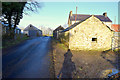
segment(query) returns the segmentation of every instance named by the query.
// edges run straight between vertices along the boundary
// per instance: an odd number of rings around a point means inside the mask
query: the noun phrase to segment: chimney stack
[[[72,11],[70,11],[70,16],[72,16]]]
[[[107,17],[107,12],[106,12],[102,14],[105,15],[103,16]]]

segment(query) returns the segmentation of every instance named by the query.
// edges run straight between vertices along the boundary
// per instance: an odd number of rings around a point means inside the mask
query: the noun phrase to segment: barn
[[[111,49],[112,46],[112,42],[113,32],[110,28],[111,26],[106,25],[104,21],[106,21],[107,23],[107,21],[111,23],[111,21],[108,17],[103,15],[102,18],[100,16],[102,15],[95,16],[97,15],[88,15],[90,16],[83,15],[85,16],[79,16],[80,21],[76,21],[76,22],[72,24],[71,22],[71,26],[69,23],[69,27],[62,31],[61,30],[61,34],[65,34],[63,35],[68,38],[68,45],[69,49],[74,50],[107,50]]]
[[[59,34],[59,31],[65,30],[64,29],[60,24],[60,26],[56,28],[53,32],[53,37],[57,39],[58,39],[59,35],[58,37]]]
[[[30,37],[35,37],[42,36],[42,31],[31,24],[27,26],[23,31],[23,33],[28,35]]]

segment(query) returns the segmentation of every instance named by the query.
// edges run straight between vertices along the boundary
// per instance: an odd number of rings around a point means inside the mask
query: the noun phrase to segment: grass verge
[[[25,40],[29,39],[29,37],[28,37],[25,35],[24,34],[21,38],[21,35],[17,35],[16,38],[17,39],[9,40],[2,41],[2,47],[0,47],[2,49],[7,48],[14,45],[18,44]]]
[[[50,70],[51,78],[57,78],[57,75],[58,71],[57,73],[58,69],[56,72],[56,65],[60,64],[57,62],[56,62],[58,58],[58,56],[60,60],[62,58],[60,57],[62,54],[60,53],[65,53],[67,49],[67,48],[64,44],[60,43],[61,42],[55,39],[53,37],[51,43],[52,48],[51,51],[52,49],[50,56],[51,63],[50,64]],[[58,54],[60,55],[57,55]],[[62,59],[62,61],[63,61],[63,60]],[[60,67],[61,67],[61,66],[60,65]]]

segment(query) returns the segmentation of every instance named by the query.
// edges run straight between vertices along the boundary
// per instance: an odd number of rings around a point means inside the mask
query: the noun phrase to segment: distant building
[[[2,28],[2,35],[7,34],[5,33],[9,33],[9,29],[8,24],[4,24],[3,22],[0,22],[0,24]]]
[[[2,27],[2,35],[10,33],[9,32],[9,24],[7,23],[0,22],[0,24]],[[15,34],[21,34],[21,29],[17,27],[16,27],[14,31]],[[13,29],[13,24],[12,27]]]
[[[56,28],[53,32],[53,37],[57,39],[58,39],[59,32],[65,29],[60,25],[60,26]]]
[[[23,33],[29,35],[27,36],[33,37],[42,36],[42,31],[31,24],[27,26],[23,31]]]
[[[21,34],[21,29],[17,27],[15,29],[15,34]]]

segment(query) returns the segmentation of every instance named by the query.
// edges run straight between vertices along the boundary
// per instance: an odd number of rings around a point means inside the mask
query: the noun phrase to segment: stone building
[[[107,15],[101,17],[101,15],[97,16],[95,15],[91,15],[77,16],[76,21],[75,23],[71,21],[75,21],[71,19],[70,16],[73,16],[73,15],[69,15],[69,17],[68,23],[69,27],[62,31],[61,30],[61,35],[65,35],[63,36],[67,37],[68,41],[68,48],[72,50],[106,50],[111,49],[112,45],[111,42],[112,44],[113,31],[109,28],[111,28],[111,26],[107,26],[104,22],[113,22],[107,17],[105,16]],[[74,20],[75,16],[73,18]]]
[[[42,36],[42,31],[31,24],[27,26],[23,31],[23,33],[28,35],[30,37],[35,37]]]
[[[53,37],[57,39],[58,39],[59,35],[58,37],[60,31],[64,30],[64,29],[60,24],[60,26],[56,28],[53,32]]]

